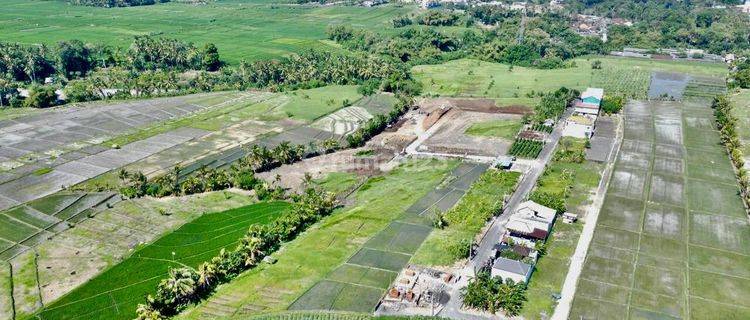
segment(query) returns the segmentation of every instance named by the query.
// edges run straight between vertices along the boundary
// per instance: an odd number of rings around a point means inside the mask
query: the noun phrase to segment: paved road
[[[577,285],[594,232],[600,212],[613,170],[615,161],[622,142],[623,132],[623,122],[622,118],[618,123],[615,140],[615,144],[607,158],[607,166],[604,171],[593,202],[585,218],[585,225],[573,256],[572,256],[569,268],[561,293],[561,297],[554,311],[552,318],[554,320],[563,320],[568,318],[575,293]]]
[[[536,184],[537,181],[543,172],[546,165],[551,159],[557,144],[562,134],[562,128],[567,117],[573,112],[569,110],[565,113],[552,132],[546,145],[545,145],[538,158],[529,168],[524,175],[516,190],[505,207],[503,213],[491,221],[489,229],[479,244],[475,257],[469,261],[466,266],[461,272],[462,282],[468,281],[468,277],[473,276],[475,271],[485,264],[489,259],[493,248],[498,242],[501,236],[505,231],[504,225],[520,203],[524,201]],[[441,311],[438,316],[454,319],[488,319],[488,316],[467,313],[461,309],[462,301],[458,288],[450,293],[451,299]],[[455,287],[462,287],[466,284],[455,286]],[[499,316],[494,316],[493,318],[499,318]]]

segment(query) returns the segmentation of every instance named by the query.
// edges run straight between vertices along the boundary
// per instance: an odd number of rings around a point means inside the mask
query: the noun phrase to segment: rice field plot
[[[107,206],[120,200],[111,193],[59,193],[8,209],[0,213],[0,260],[8,261],[19,254],[37,245],[53,234],[70,228],[72,224],[82,221]]]
[[[146,294],[153,292],[157,283],[165,276],[169,269],[186,266],[195,268],[201,263],[216,255],[222,248],[233,249],[249,225],[270,223],[282,214],[289,208],[289,204],[284,202],[269,202],[256,204],[206,215],[200,217],[135,252],[128,258],[51,304],[46,305],[37,315],[40,319],[132,319],[135,315],[136,305],[142,302]]]
[[[727,92],[726,82],[724,78],[716,77],[709,77],[691,76],[691,77],[684,91],[685,100],[711,100],[714,96],[724,94]]]
[[[326,38],[325,29],[330,24],[346,24],[364,28],[390,28],[392,18],[414,10],[413,6],[379,6],[368,8],[357,6],[303,6],[274,3],[270,1],[221,1],[197,6],[192,3],[173,2],[154,5],[123,8],[99,8],[83,6],[71,6],[64,2],[29,2],[20,0],[4,1],[5,8],[0,15],[0,31],[4,36],[3,40],[11,42],[55,44],[61,40],[79,39],[85,42],[100,42],[117,47],[128,48],[134,36],[154,33],[195,43],[198,48],[209,42],[216,44],[223,59],[234,65],[243,59],[248,61],[276,58],[311,48],[335,51],[336,47],[322,40]]]
[[[405,163],[383,175],[371,178],[352,195],[353,204],[336,212],[311,228],[273,255],[277,263],[248,271],[229,283],[220,287],[209,300],[184,313],[182,319],[224,318],[234,315],[239,318],[285,310],[293,305],[298,310],[309,304],[308,310],[318,310],[332,306],[334,298],[319,298],[313,294],[305,294],[322,281],[343,282],[368,288],[378,288],[378,298],[358,300],[368,304],[368,308],[373,308],[379,298],[383,294],[391,276],[395,276],[395,272],[347,263],[348,259],[357,253],[365,243],[385,229],[394,221],[403,222],[404,213],[409,206],[438,186],[446,186],[448,175],[458,166],[456,161],[420,160]]]
[[[625,139],[622,147],[587,257],[569,317],[575,319],[625,318],[630,319],[741,319],[749,315],[750,279],[750,228],[728,156],[714,144],[718,138],[718,132],[702,120],[711,112],[709,105],[692,102],[630,102],[625,110]],[[644,119],[649,119],[658,132],[649,139],[627,139],[629,132],[649,125]],[[663,132],[682,132],[680,141],[674,141],[677,135],[659,133],[659,126],[666,119],[670,120]],[[642,126],[628,125],[634,120]],[[675,115],[682,120],[675,123]],[[631,138],[641,133],[630,133]]]
[[[482,164],[462,163],[453,170],[445,185],[429,193],[408,209],[397,219],[373,236],[343,264],[326,276],[326,279],[317,283],[294,302],[288,309],[295,310],[324,310],[372,312],[399,271],[405,267],[433,230],[425,216],[428,208],[444,211],[455,205],[472,184],[488,167]],[[458,194],[458,197],[450,197],[451,194]]]
[[[509,65],[466,59],[456,60],[437,65],[414,66],[412,71],[416,79],[422,83],[425,95],[432,95],[462,97],[484,97],[494,99],[501,105],[532,105],[539,98],[527,98],[527,94],[535,92],[550,92],[563,86],[583,91],[587,87],[601,87],[608,93],[623,95],[629,98],[646,99],[649,88],[650,76],[653,72],[678,72],[706,76],[724,76],[728,73],[725,64],[704,64],[597,56],[575,58],[575,67],[552,70],[543,70],[519,67],[509,68]],[[593,70],[590,65],[594,59],[602,62],[602,70]]]

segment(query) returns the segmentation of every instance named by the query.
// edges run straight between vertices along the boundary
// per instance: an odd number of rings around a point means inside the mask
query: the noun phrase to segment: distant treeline
[[[125,7],[147,5],[152,5],[156,3],[163,3],[170,2],[170,0],[68,0],[69,3],[76,5],[80,5],[100,7]]]
[[[599,37],[586,37],[578,35],[568,27],[565,19],[555,14],[545,14],[528,22],[523,37],[518,36],[519,21],[510,19],[489,30],[470,29],[458,34],[438,31],[429,27],[414,27],[406,28],[396,33],[381,33],[339,25],[330,27],[327,31],[328,37],[351,50],[376,53],[394,58],[413,65],[420,64],[432,64],[459,58],[471,57],[487,61],[548,69],[570,66],[565,60],[588,54],[601,54],[607,52],[607,48]],[[420,16],[414,19],[422,24],[437,24],[450,23],[454,19],[446,16],[435,18],[431,13],[428,18]]]

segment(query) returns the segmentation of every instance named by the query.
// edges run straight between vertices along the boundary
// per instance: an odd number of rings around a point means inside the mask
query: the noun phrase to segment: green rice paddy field
[[[713,124],[714,118],[707,102],[646,102],[632,101],[625,109],[625,126],[624,139],[579,282],[570,317],[574,319],[621,318],[638,319],[750,319],[750,227],[729,158],[720,143],[718,132],[705,124]]]
[[[295,5],[275,4],[265,1],[246,1],[242,0],[210,1],[205,5],[170,3],[147,6],[120,8],[102,8],[68,5],[65,1],[17,0],[5,0],[0,15],[0,33],[5,41],[53,44],[61,40],[78,39],[88,42],[100,42],[122,47],[129,46],[135,35],[156,35],[176,38],[202,45],[209,42],[216,44],[223,59],[230,63],[238,63],[241,59],[250,60],[275,58],[308,48],[337,49],[324,40],[326,27],[330,24],[349,24],[354,26],[375,29],[389,26],[395,16],[413,10],[411,7],[381,6],[370,8],[352,6],[312,7]]]
[[[184,225],[173,232],[142,248],[126,259],[44,308],[37,316],[41,319],[130,319],[134,318],[137,304],[144,301],[146,295],[153,292],[157,284],[167,273],[170,268],[189,267],[197,268],[199,264],[214,256],[223,248],[232,249],[251,224],[264,224],[272,222],[289,208],[289,204],[284,202],[269,202],[256,204],[220,212],[204,215]]]
[[[332,215],[290,243],[273,256],[279,261],[272,265],[264,265],[245,273],[230,283],[220,287],[211,299],[180,316],[181,319],[199,319],[234,316],[241,319],[253,314],[284,311],[314,286],[324,292],[339,292],[333,289],[345,290],[342,299],[336,299],[335,310],[372,311],[355,309],[362,303],[353,297],[378,299],[395,276],[396,264],[399,270],[408,259],[408,255],[396,253],[381,263],[396,262],[392,265],[377,269],[362,266],[374,262],[367,259],[373,255],[360,249],[368,242],[373,247],[387,238],[382,236],[398,234],[400,230],[415,228],[421,231],[431,228],[413,224],[392,225],[393,221],[401,217],[406,209],[423,195],[437,186],[455,166],[455,162],[444,162],[433,160],[408,162],[383,176],[371,178],[353,196],[357,204]],[[331,297],[320,295],[319,303],[331,302]],[[332,307],[330,303],[320,307],[327,310]],[[357,265],[345,263],[357,260]],[[352,281],[362,285],[351,285]],[[316,301],[305,301],[311,305]]]
[[[662,71],[681,72],[699,75],[724,77],[727,73],[726,65],[722,64],[678,62],[596,56],[575,59],[576,66],[564,69],[543,70],[513,66],[512,71],[509,65],[466,59],[456,60],[437,65],[416,66],[411,70],[424,86],[424,94],[428,95],[493,98],[501,105],[523,104],[529,105],[536,100],[526,94],[553,91],[563,86],[582,90],[588,87],[602,87],[608,94],[615,93],[629,97],[642,98],[646,96],[652,71]],[[592,60],[601,60],[602,70],[591,70]]]

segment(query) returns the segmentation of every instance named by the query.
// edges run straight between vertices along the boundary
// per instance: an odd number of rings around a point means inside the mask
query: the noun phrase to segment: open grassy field
[[[571,312],[570,318],[604,318],[617,317],[663,319],[742,319],[750,317],[750,285],[750,257],[750,227],[744,207],[738,195],[739,188],[733,179],[730,161],[723,148],[719,145],[718,132],[707,125],[713,122],[712,111],[705,102],[648,102],[632,101],[625,109],[625,138],[616,163],[612,181],[599,218],[591,247],[588,253]]]
[[[99,42],[127,48],[132,41],[133,36],[150,34],[177,38],[201,45],[211,42],[216,44],[223,59],[231,63],[238,63],[241,59],[250,60],[273,58],[310,48],[337,49],[321,41],[325,36],[325,29],[330,24],[350,24],[354,26],[377,29],[389,26],[391,19],[400,14],[411,11],[414,7],[381,6],[370,8],[351,6],[322,7],[276,4],[266,1],[246,1],[242,0],[212,1],[205,5],[180,4],[175,2],[157,5],[111,9],[69,5],[62,1],[43,1],[9,0],[3,2],[3,9],[0,13],[0,33],[5,41],[53,44],[60,40],[79,39],[88,42]]]
[[[456,166],[455,162],[444,162],[431,160],[409,162],[382,176],[372,178],[354,194],[355,205],[332,215],[291,242],[283,249],[273,255],[279,261],[272,265],[264,265],[245,273],[230,283],[220,287],[212,298],[181,316],[182,319],[203,319],[207,317],[235,315],[240,318],[253,314],[284,310],[311,287],[323,279],[357,252],[366,241],[388,226],[391,221],[397,218],[415,201],[439,184],[450,170]],[[349,274],[354,274],[363,269],[353,268]],[[389,272],[380,275],[387,277]]]
[[[467,193],[454,208],[450,209],[445,215],[445,220],[449,223],[445,229],[434,230],[416,252],[410,263],[425,266],[448,266],[465,257],[457,256],[456,252],[461,252],[460,248],[473,240],[476,235],[485,224],[487,220],[498,212],[502,207],[504,199],[513,192],[521,173],[495,170],[488,170],[471,187]]]
[[[571,68],[547,70],[533,69],[514,66],[511,70],[509,65],[466,59],[452,61],[437,65],[416,66],[412,70],[423,85],[425,94],[446,96],[483,97],[493,98],[501,105],[524,104],[529,106],[537,99],[526,95],[535,93],[555,90],[562,86],[582,90],[588,87],[603,87],[605,92],[622,94],[631,97],[643,98],[647,95],[651,71],[667,71],[691,73],[696,75],[719,76],[726,75],[727,71],[725,64],[691,63],[597,56],[575,59],[576,66]],[[602,70],[591,70],[592,60],[601,60]]]
[[[522,126],[520,119],[512,119],[507,120],[499,120],[475,123],[468,128],[465,133],[469,135],[489,137],[497,137],[506,139],[512,141]]]
[[[245,233],[249,225],[270,223],[289,208],[289,204],[284,202],[271,202],[255,204],[226,211],[203,215],[152,243],[136,251],[129,257],[73,291],[45,307],[37,316],[42,319],[132,319],[135,314],[136,304],[143,302],[145,295],[154,291],[156,285],[166,274],[170,268],[187,267],[197,268],[199,264],[213,257],[223,248],[232,249]]]

